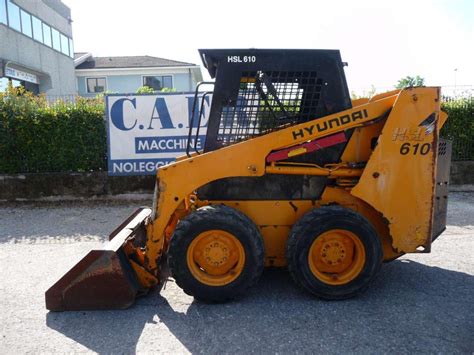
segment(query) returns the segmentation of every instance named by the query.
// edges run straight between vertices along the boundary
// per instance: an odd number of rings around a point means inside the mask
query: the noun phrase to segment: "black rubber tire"
[[[287,250],[288,270],[294,281],[304,289],[321,298],[331,300],[339,300],[353,297],[365,290],[380,270],[383,259],[383,251],[381,242],[374,228],[366,218],[352,210],[338,206],[326,206],[308,211],[292,228],[287,244]],[[331,229],[342,229],[347,230],[357,235],[364,247],[366,256],[365,264],[361,272],[354,280],[342,285],[330,285],[320,280],[311,272],[308,260],[308,254],[311,246],[318,236]]]
[[[256,225],[244,214],[230,207],[223,205],[212,205],[199,208],[179,222],[170,241],[168,252],[168,263],[171,275],[179,286],[188,294],[201,301],[210,302],[225,302],[242,296],[248,288],[256,284],[264,270],[264,246],[262,237]],[[241,243],[245,252],[245,264],[239,277],[230,283],[223,286],[210,286],[202,283],[193,276],[188,267],[186,258],[188,248],[195,237],[201,233],[212,229],[218,229],[226,231],[235,236]]]

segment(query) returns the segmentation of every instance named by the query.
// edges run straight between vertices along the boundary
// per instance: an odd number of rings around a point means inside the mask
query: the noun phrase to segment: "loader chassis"
[[[112,234],[107,253],[95,252],[95,261],[72,269],[47,292],[47,308],[53,310],[106,308],[108,294],[100,287],[96,289],[91,275],[105,275],[106,268],[120,287],[127,289],[126,280],[136,281],[120,302],[122,309],[132,303],[135,296],[166,281],[168,265],[172,276],[185,292],[206,301],[224,301],[238,296],[255,283],[264,266],[287,266],[294,282],[321,298],[340,299],[354,296],[365,289],[378,272],[381,262],[395,259],[404,253],[430,251],[431,243],[445,228],[450,150],[450,143],[439,139],[439,131],[448,117],[440,109],[440,88],[413,88],[388,92],[369,98],[350,101],[339,51],[251,50],[200,50],[204,64],[216,81],[204,150],[188,145],[188,153],[170,165],[158,168],[153,210],[143,210]],[[201,111],[191,120],[189,138],[198,135]],[[121,270],[106,265],[126,259],[130,263]],[[92,302],[79,302],[77,295],[82,293]],[[116,303],[110,302],[110,307],[121,308]]]

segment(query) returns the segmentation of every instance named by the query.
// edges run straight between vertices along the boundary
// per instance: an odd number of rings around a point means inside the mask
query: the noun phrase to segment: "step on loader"
[[[286,267],[297,285],[322,299],[343,299],[354,296],[365,290],[380,270],[382,262],[392,261],[405,253],[430,253],[432,242],[445,230],[451,144],[440,137],[440,131],[448,116],[440,110],[440,87],[421,87],[390,91],[367,99],[351,100],[339,51],[335,50],[230,50],[199,50],[204,66],[215,80],[205,142],[202,150],[197,144],[200,127],[204,125],[202,107],[199,103],[197,86],[186,154],[175,162],[157,169],[153,208],[140,208],[110,235],[110,240],[101,250],[93,250],[46,292],[46,307],[51,311],[128,308],[140,294],[161,286],[169,276],[188,294],[206,302],[221,302],[241,296],[258,281],[264,267]]]

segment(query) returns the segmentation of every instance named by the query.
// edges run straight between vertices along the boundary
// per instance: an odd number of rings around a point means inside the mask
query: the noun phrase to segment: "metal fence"
[[[53,105],[59,102],[66,103],[75,103],[76,101],[77,96],[75,95],[46,95],[45,98],[47,102],[51,105]]]
[[[474,95],[474,85],[446,85],[441,87],[441,94],[444,100],[453,100],[459,98],[463,99],[464,98],[472,98]]]
[[[70,104],[75,105],[81,102],[83,103],[88,101],[96,103],[104,101],[103,95],[98,95],[94,97],[84,97],[77,95],[45,95],[44,97],[48,105],[52,107],[64,104]]]

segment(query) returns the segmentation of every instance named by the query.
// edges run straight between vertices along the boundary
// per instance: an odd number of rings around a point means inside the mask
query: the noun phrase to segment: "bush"
[[[65,103],[58,101],[49,105],[44,96],[35,96],[19,88],[9,87],[5,93],[0,93],[0,173],[70,172],[79,172],[97,170],[104,170],[106,166],[106,133],[104,115],[104,105],[102,100],[94,99],[76,98],[76,103]]]
[[[177,91],[176,88],[170,88],[164,87],[166,88],[163,88],[159,91],[162,93],[173,93]]]
[[[154,89],[150,87],[146,86],[142,86],[138,88],[136,92],[138,94],[152,94],[154,93]]]
[[[176,92],[176,89],[174,88],[162,88],[162,89],[158,91],[148,86],[142,86],[138,88],[136,92],[138,94],[153,94],[157,92],[165,93]]]
[[[442,110],[446,112],[449,116],[447,121],[441,132],[441,136],[453,141],[453,149],[452,160],[474,160],[474,97],[470,97],[454,99],[450,98],[446,98],[442,104]]]

